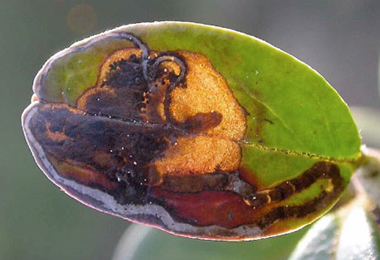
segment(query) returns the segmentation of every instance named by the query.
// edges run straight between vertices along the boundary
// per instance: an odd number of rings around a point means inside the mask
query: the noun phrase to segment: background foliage
[[[320,72],[338,91],[350,106],[366,106],[371,108],[371,116],[379,118],[379,106],[377,88],[378,53],[380,48],[380,2],[376,0],[314,0],[310,1],[294,0],[289,1],[271,0],[198,0],[190,1],[160,0],[150,1],[115,0],[111,1],[97,0],[36,0],[32,1],[14,0],[10,1],[0,0],[0,77],[2,81],[0,101],[0,259],[109,259],[119,239],[129,224],[122,220],[99,213],[83,206],[66,196],[47,180],[35,164],[23,138],[20,123],[21,112],[30,102],[32,80],[41,66],[52,54],[77,40],[116,26],[136,22],[162,20],[183,20],[218,25],[247,33],[265,40],[302,60]],[[379,148],[378,143],[364,136],[364,142]]]

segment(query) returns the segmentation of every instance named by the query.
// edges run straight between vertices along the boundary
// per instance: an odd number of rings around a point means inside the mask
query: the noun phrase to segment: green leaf
[[[291,256],[288,260],[296,260],[307,259],[311,260],[334,259],[340,260],[351,259],[380,259],[380,249],[379,232],[375,223],[368,212],[364,209],[362,204],[358,200],[347,207],[336,212],[325,216],[315,224],[306,234],[299,243]]]
[[[86,39],[55,55],[45,64],[34,81],[35,102],[24,112],[23,121],[25,135],[38,164],[49,178],[74,198],[96,209],[127,219],[155,226],[177,235],[216,240],[251,240],[282,234],[299,229],[327,212],[341,196],[361,158],[359,135],[347,105],[322,76],[305,64],[288,54],[254,37],[226,29],[198,24],[177,22],[162,22],[127,25]]]

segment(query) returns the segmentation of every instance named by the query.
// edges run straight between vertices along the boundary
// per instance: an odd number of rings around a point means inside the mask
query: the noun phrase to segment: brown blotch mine
[[[103,181],[104,176],[114,183],[118,183],[121,190],[125,189],[128,198],[117,198],[118,201],[140,201],[139,194],[148,187],[160,185],[166,189],[178,192],[197,192],[207,189],[221,190],[227,183],[228,178],[226,174],[236,172],[241,161],[241,149],[236,141],[242,138],[246,129],[246,120],[244,112],[234,97],[226,81],[212,66],[206,57],[200,54],[181,51],[163,53],[150,51],[147,59],[143,49],[131,47],[119,50],[110,55],[100,68],[98,82],[79,97],[74,108],[64,104],[47,104],[36,101],[39,111],[30,121],[30,128],[38,143],[43,147],[48,159],[65,178],[72,179],[87,186],[100,187],[110,193],[115,187]],[[95,174],[101,174],[102,178],[97,178]]]
[[[221,171],[232,172],[238,168],[241,155],[240,147],[233,139],[239,139],[243,137],[246,125],[245,116],[243,111],[235,99],[224,78],[219,75],[205,57],[199,54],[180,51],[174,54],[186,62],[186,68],[182,68],[173,61],[166,61],[155,66],[154,57],[160,57],[158,53],[151,53],[151,70],[156,75],[148,85],[141,59],[141,52],[135,48],[128,48],[115,52],[102,66],[97,86],[85,92],[77,102],[78,108],[91,115],[102,115],[142,124],[156,124],[165,129],[166,147],[147,161],[141,162],[149,168],[148,172],[140,173],[148,179],[155,179],[155,186],[163,181],[163,176],[168,175],[175,177],[190,175],[200,175],[214,173],[217,169]],[[186,75],[183,81],[173,87],[173,83],[181,73],[181,69],[186,69]],[[160,177],[153,177],[156,173]]]
[[[59,178],[73,181],[83,187],[99,190],[115,199],[119,205],[159,205],[178,223],[192,224],[198,231],[190,236],[208,237],[212,234],[223,239],[250,237],[249,232],[244,235],[238,234],[231,229],[243,226],[256,226],[263,232],[279,221],[294,218],[302,218],[330,204],[343,189],[344,183],[335,164],[324,162],[317,163],[297,178],[280,183],[266,190],[257,190],[256,179],[252,178],[253,174],[239,167],[242,154],[239,142],[246,133],[246,113],[234,97],[226,81],[213,67],[209,60],[201,54],[184,51],[166,52],[151,51],[136,38],[129,36],[136,46],[115,51],[102,64],[96,85],[85,91],[78,99],[74,108],[64,104],[46,104],[33,95],[33,112],[24,123],[27,129],[26,136],[39,164],[45,169],[46,174],[74,197],[101,210],[116,214],[112,209],[106,209],[97,199],[81,192],[81,188],[64,184]],[[317,197],[303,204],[285,207],[281,203],[306,189],[321,179],[330,181],[331,185]],[[156,213],[147,212],[126,215],[130,219],[157,225],[166,230],[182,233],[168,226]],[[211,232],[197,228],[209,226],[226,228]],[[44,162],[50,162],[59,176],[55,176]]]

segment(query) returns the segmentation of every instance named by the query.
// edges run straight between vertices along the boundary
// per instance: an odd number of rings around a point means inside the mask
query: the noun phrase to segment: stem
[[[359,179],[362,178],[369,179],[374,178],[380,175],[380,150],[378,150],[371,148],[366,148],[366,147],[362,149],[363,159],[356,173],[359,177]]]
[[[380,151],[375,149],[367,148],[362,149],[363,157],[361,164],[354,174],[352,183],[354,187],[355,191],[357,197],[362,197],[366,203],[366,207],[372,214],[374,219],[379,226],[380,224]]]

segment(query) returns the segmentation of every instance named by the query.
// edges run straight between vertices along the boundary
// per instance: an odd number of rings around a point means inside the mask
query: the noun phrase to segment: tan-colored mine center
[[[188,52],[179,52],[185,58],[187,65],[186,88],[176,88],[172,93],[172,101],[170,107],[170,112],[173,118],[178,121],[182,122],[198,113],[211,113],[219,112],[222,116],[222,121],[218,126],[196,136],[190,138],[186,137],[181,138],[177,141],[178,145],[171,146],[166,156],[162,159],[155,162],[159,172],[166,173],[178,173],[187,174],[192,173],[199,174],[212,173],[217,170],[229,172],[234,171],[239,167],[241,156],[241,150],[239,144],[234,141],[243,138],[246,128],[246,118],[242,109],[234,97],[226,81],[212,66],[208,59],[202,55]]]
[[[186,62],[185,88],[178,86],[171,92],[171,99],[169,110],[172,118],[179,122],[184,122],[200,113],[218,113],[222,115],[221,121],[216,127],[202,131],[196,134],[178,138],[174,144],[172,142],[162,158],[153,160],[152,163],[162,178],[166,175],[188,175],[193,174],[197,175],[213,173],[217,171],[229,172],[236,171],[239,166],[241,157],[241,150],[239,144],[235,141],[242,138],[246,130],[246,117],[244,112],[233,95],[226,81],[212,66],[206,57],[200,54],[181,51],[177,52]],[[102,78],[106,76],[110,64],[123,58],[127,59],[131,55],[141,56],[141,51],[132,48],[119,51],[110,57],[103,65],[99,82],[102,82]],[[165,123],[164,106],[164,95],[158,92],[149,97],[160,102],[148,102],[144,112],[155,111]],[[179,75],[180,71],[179,66],[173,62],[165,62],[161,65]],[[156,52],[151,52],[152,58],[160,54]],[[167,86],[161,86],[162,89],[166,91]]]

